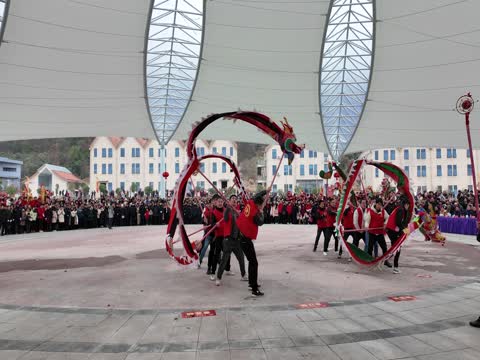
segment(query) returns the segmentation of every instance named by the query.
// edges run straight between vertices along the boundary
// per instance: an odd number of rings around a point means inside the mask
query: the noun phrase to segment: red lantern
[[[335,172],[334,175],[334,177],[338,179],[340,176],[341,175],[337,172]]]
[[[165,172],[164,171],[162,175],[166,180],[169,176],[169,173],[166,171]]]

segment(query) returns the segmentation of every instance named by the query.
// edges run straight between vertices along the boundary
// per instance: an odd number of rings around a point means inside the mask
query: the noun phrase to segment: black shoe
[[[391,268],[392,268],[391,262],[390,264],[388,261],[385,261],[384,264],[386,267]]]
[[[318,250],[315,248],[314,247],[313,252],[316,252]]]
[[[470,326],[478,328],[480,328],[480,316],[477,320],[473,321],[472,321],[468,324],[470,324]]]
[[[264,293],[257,289],[258,290],[252,290],[252,296],[258,297],[259,296],[263,296],[264,294]]]
[[[209,268],[206,273],[206,275],[212,275],[213,274],[211,270]]]

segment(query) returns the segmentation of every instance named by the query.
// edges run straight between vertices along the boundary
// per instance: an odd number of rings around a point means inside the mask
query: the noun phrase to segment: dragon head
[[[284,117],[284,121],[280,121],[283,127],[283,130],[279,140],[279,142],[281,149],[287,156],[289,166],[293,162],[295,154],[300,154],[303,149],[304,149],[305,145],[297,145],[296,142],[297,140],[292,127],[290,125],[286,117]]]

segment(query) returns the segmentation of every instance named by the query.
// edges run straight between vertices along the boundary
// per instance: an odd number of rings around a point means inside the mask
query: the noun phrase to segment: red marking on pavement
[[[395,296],[389,297],[389,299],[396,302],[407,301],[411,301],[416,300],[416,298],[415,296],[405,295],[403,296]]]
[[[432,275],[430,274],[417,274],[416,276],[420,278],[432,278]]]
[[[214,310],[204,310],[202,311],[192,311],[182,312],[182,318],[190,318],[199,317],[216,316],[216,311]]]
[[[311,303],[299,304],[295,306],[299,309],[309,309],[320,308],[324,308],[329,306],[328,303],[316,302],[315,303]]]

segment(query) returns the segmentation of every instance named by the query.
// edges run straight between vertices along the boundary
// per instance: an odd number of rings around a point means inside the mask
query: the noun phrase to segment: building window
[[[313,158],[313,151],[309,150],[309,158]]]
[[[300,158],[304,158],[304,150],[302,150],[300,154]]]
[[[97,158],[98,153],[97,148],[94,148],[93,154],[94,152],[94,157]]]
[[[273,192],[277,192],[277,186],[275,183],[273,186]]]
[[[383,160],[386,161],[388,161],[388,150],[384,150]]]
[[[409,175],[409,166],[405,166],[404,169],[405,172],[408,177]]]
[[[408,149],[404,149],[404,160],[409,160],[409,151]]]
[[[107,156],[107,149],[106,148],[102,148],[102,158],[106,158]]]
[[[125,164],[123,163],[121,164],[120,165],[120,174],[125,174]]]
[[[111,192],[113,189],[113,184],[110,182],[109,181],[107,187],[109,192]]]
[[[212,152],[213,150],[213,154],[217,154],[217,148],[215,147],[214,146]]]
[[[108,148],[108,157],[111,158],[113,157],[113,149],[112,148]]]
[[[314,172],[314,168],[313,164],[309,164],[309,175],[313,175],[315,174]]]
[[[374,158],[375,160],[379,160],[379,154],[378,150],[374,152]]]
[[[178,174],[180,173],[180,167],[179,163],[175,163],[175,173]]]
[[[214,162],[212,164],[212,173],[217,173],[217,164],[218,163]]]
[[[121,190],[125,190],[125,182],[121,181],[123,182],[120,182],[120,188]]]
[[[226,173],[226,163],[223,162],[222,165],[222,173]]]
[[[197,181],[196,187],[203,190],[205,189],[205,182],[203,181]]]
[[[437,176],[441,177],[442,175],[442,167],[441,165],[437,165]]]
[[[316,150],[315,152],[314,150],[314,158],[317,158],[317,154],[318,155]],[[291,186],[291,185],[290,184],[290,186]]]
[[[426,166],[417,166],[417,177],[426,177]]]
[[[149,157],[152,157],[150,158],[154,157],[154,149],[153,148],[149,148]],[[153,189],[153,186],[152,187]]]
[[[436,151],[436,157],[437,159],[441,159],[441,148],[437,148]]]
[[[448,173],[448,176],[457,176],[457,165],[448,165],[447,169]]]
[[[467,148],[466,153],[467,158],[470,158],[470,150],[468,149]]]
[[[377,168],[375,168],[375,177],[378,178],[379,176],[379,169]]]
[[[154,165],[153,163],[149,163],[149,174],[153,174],[154,172]]]
[[[94,164],[93,167],[94,174],[97,174],[98,171],[97,164]]]
[[[130,156],[135,157],[140,157],[140,148],[132,148],[132,153],[131,151],[132,155]]]
[[[277,157],[277,149],[272,149],[272,159],[276,159]]]
[[[457,185],[449,185],[448,188],[450,193],[452,193],[456,196],[457,195],[457,191],[458,191]]]
[[[222,147],[222,155],[225,156],[227,155],[227,152],[226,147]]]
[[[125,157],[125,148],[121,148],[120,151],[120,157]]]
[[[200,163],[200,172],[205,173],[205,163]]]
[[[292,175],[292,166],[288,165],[284,165],[284,174],[285,176],[290,175]]]
[[[102,164],[102,174],[106,174],[107,172],[107,171],[106,168],[107,170],[106,164]]]
[[[112,164],[108,164],[108,174],[113,174],[113,166]]]
[[[300,167],[300,176],[304,176],[305,174],[305,169],[303,164],[301,164]]]
[[[417,149],[417,159],[426,159],[426,149]]]
[[[456,158],[456,149],[454,148],[448,148],[447,151],[447,158]]]
[[[276,165],[272,165],[272,173],[274,176],[277,170],[277,166]]]
[[[318,174],[317,169],[318,171],[317,164],[314,164],[314,175],[317,175]]]
[[[202,156],[206,155],[205,154],[205,148],[203,147],[198,147],[196,148],[197,154],[197,155]]]
[[[395,160],[396,158],[395,150],[391,150],[390,153],[390,160]]]
[[[293,190],[293,184],[288,184],[288,191],[292,192]]]
[[[177,147],[175,149],[175,157],[178,158],[179,156],[180,149]]]
[[[230,147],[229,152],[230,150],[230,157],[233,157],[234,153],[233,147]]]
[[[3,171],[6,172],[16,172],[16,168],[8,167],[3,167]]]
[[[132,163],[132,174],[140,174],[140,164],[138,163]]]
[[[471,176],[472,174],[472,169],[471,164],[468,164],[467,167],[467,176]]]

